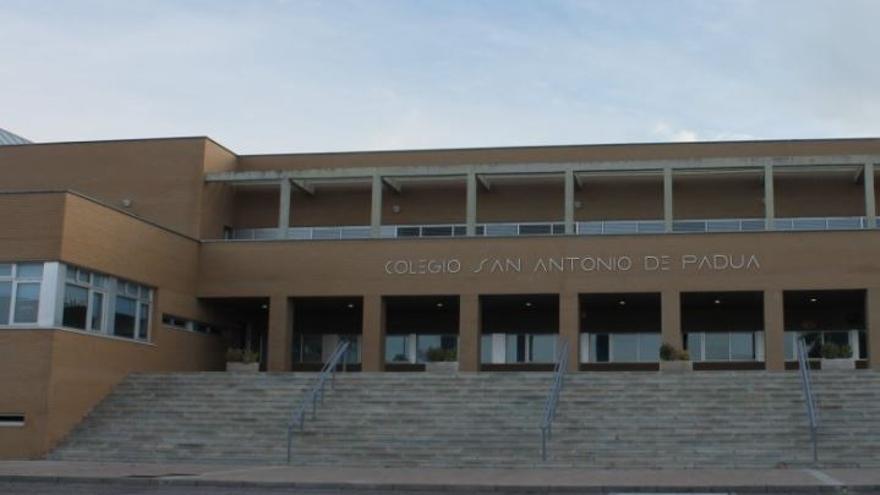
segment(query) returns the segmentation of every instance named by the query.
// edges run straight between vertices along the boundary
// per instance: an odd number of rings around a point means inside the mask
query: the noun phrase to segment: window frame
[[[45,262],[10,262],[1,264],[10,266],[10,275],[0,275],[0,283],[10,283],[10,295],[8,312],[4,317],[0,314],[0,327],[15,328],[39,326],[40,308],[42,301],[43,277],[45,270]],[[20,322],[15,321],[16,308],[18,304],[19,288],[20,284],[32,284],[38,287],[36,301],[37,307],[34,321]],[[20,272],[20,265],[40,265],[40,272],[39,276],[33,277],[21,277]]]
[[[57,308],[56,323],[62,328],[122,339],[128,341],[147,343],[151,341],[152,334],[154,289],[150,287],[122,278],[70,264],[62,263],[64,273],[57,282],[64,287],[61,293],[62,299]],[[88,290],[86,318],[86,329],[64,325],[63,317],[64,301],[68,284]],[[116,335],[115,321],[118,296],[134,300],[134,326],[132,336]],[[92,328],[96,306],[94,302],[95,294],[101,294],[101,303],[100,328]],[[146,307],[146,330],[142,333],[141,324],[142,307]],[[143,333],[144,338],[138,337]]]
[[[105,286],[112,285],[113,278],[103,274],[96,274],[104,280],[104,288],[96,283],[95,278],[96,272],[71,265],[65,264],[64,276],[59,281],[64,287],[60,309],[59,321],[62,327],[99,334],[108,334],[108,310],[111,288]],[[67,294],[67,285],[72,285],[87,290],[87,306],[85,322],[85,328],[72,327],[65,325],[63,320],[64,304]],[[100,328],[96,329],[92,328],[92,324],[94,313],[94,293],[102,294],[102,306]],[[86,275],[83,280],[80,275]]]
[[[759,358],[759,331],[755,331],[736,330],[734,331],[712,331],[690,332],[685,334],[685,342],[687,342],[690,335],[699,336],[700,346],[696,351],[689,346],[687,350],[691,361],[696,362],[727,363],[737,363],[762,362]],[[727,355],[726,359],[706,359],[707,340],[706,336],[711,334],[714,335],[725,335],[727,342]],[[752,355],[751,359],[733,359],[733,338],[734,334],[748,334],[751,338],[751,351]]]
[[[586,347],[585,362],[592,363],[625,364],[650,363],[655,363],[659,362],[659,349],[662,338],[659,332],[609,332],[581,332],[585,335]],[[632,361],[628,360],[624,361],[619,359],[616,355],[615,335],[636,335],[635,344],[636,360]],[[642,340],[646,338],[656,339],[658,344],[657,349],[657,359],[648,359],[648,356],[643,356],[643,344]],[[607,336],[608,346],[608,360],[601,361],[597,359],[598,355],[596,349],[595,341],[597,341],[600,336]]]

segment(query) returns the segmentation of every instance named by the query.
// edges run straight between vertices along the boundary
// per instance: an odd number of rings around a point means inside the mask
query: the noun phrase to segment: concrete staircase
[[[767,467],[808,464],[812,457],[799,380],[797,373],[733,372],[699,372],[684,374],[635,373],[584,373],[568,375],[559,406],[547,462],[540,462],[538,427],[551,373],[493,373],[446,375],[418,373],[355,373],[338,375],[336,391],[329,392],[316,421],[307,420],[305,431],[294,436],[294,465],[510,467],[533,466],[622,467]],[[181,373],[132,375],[92,412],[49,458],[69,460],[270,464],[285,463],[286,425],[291,410],[314,380],[315,374],[269,374]],[[868,371],[846,372],[814,372],[820,411],[820,459],[826,465],[880,466],[880,374]]]

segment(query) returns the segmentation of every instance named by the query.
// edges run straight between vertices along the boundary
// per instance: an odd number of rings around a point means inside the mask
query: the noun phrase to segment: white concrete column
[[[476,233],[477,207],[477,180],[475,172],[469,172],[466,177],[466,236],[474,236]]]
[[[860,354],[859,330],[849,330],[849,341],[852,352],[852,356],[854,359],[858,359]]]
[[[412,333],[407,336],[406,343],[406,348],[405,350],[409,363],[414,364],[417,362],[417,334]]]
[[[575,234],[574,207],[575,197],[574,199],[575,183],[574,174],[572,170],[566,170],[564,174],[564,224],[565,234],[570,235]],[[573,346],[573,343],[569,344]]]
[[[66,272],[60,262],[47,262],[43,264],[43,271],[40,289],[37,319],[37,327],[48,327],[61,326],[65,281]]]
[[[673,232],[673,176],[671,167],[665,167],[663,170],[663,194],[664,216],[664,224],[666,232]]]
[[[864,184],[865,212],[868,228],[875,229],[877,225],[876,218],[876,210],[874,180],[874,163],[866,163],[864,166]]]
[[[323,334],[322,337],[322,363],[328,362],[339,343],[339,334]]]
[[[502,333],[493,333],[491,341],[492,343],[491,362],[494,364],[506,364],[506,334]]]
[[[775,200],[774,177],[774,170],[772,165],[765,165],[763,170],[764,180],[764,197],[765,219],[765,230],[774,230],[775,218]]]
[[[372,178],[372,192],[370,233],[372,238],[377,238],[381,237],[382,207],[382,200],[383,184],[381,176],[375,173]]]
[[[586,333],[581,333],[579,338],[580,360],[581,363],[585,363],[590,362],[590,334]]]
[[[291,192],[291,183],[289,179],[284,179],[280,182],[279,193],[279,206],[278,223],[279,233],[278,237],[283,239],[287,237],[287,230],[290,224]]]

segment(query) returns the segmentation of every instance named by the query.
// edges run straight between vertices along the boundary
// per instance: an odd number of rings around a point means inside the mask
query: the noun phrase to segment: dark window
[[[67,284],[65,290],[63,313],[63,326],[73,328],[86,329],[86,323],[88,304],[88,289],[73,285]]]
[[[114,322],[114,335],[131,338],[135,336],[136,317],[137,309],[137,301],[131,298],[120,296],[116,296],[116,306]]]

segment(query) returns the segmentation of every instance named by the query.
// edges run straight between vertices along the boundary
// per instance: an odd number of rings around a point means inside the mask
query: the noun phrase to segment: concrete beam
[[[291,371],[292,359],[291,353],[293,340],[293,306],[286,294],[273,294],[269,299],[269,311],[267,335],[267,370],[273,372],[286,372]]]
[[[864,187],[865,210],[865,214],[869,228],[876,228],[877,224],[876,211],[875,188],[874,163],[866,163],[863,169]]]
[[[775,221],[775,196],[773,165],[768,165],[764,167],[763,175],[764,197],[765,221],[765,230],[773,230]]]
[[[362,339],[362,370],[368,372],[375,372],[384,371],[386,312],[385,302],[381,295],[370,295],[363,296]]]
[[[569,170],[564,173],[564,226],[565,234],[570,235],[575,234],[575,222],[574,218],[575,208],[575,196],[574,192],[575,186],[575,180],[573,171]]]
[[[477,174],[476,178],[480,185],[486,192],[491,191],[492,186],[490,181],[485,175],[481,175]]]
[[[671,167],[663,168],[663,194],[664,216],[664,224],[666,232],[673,232],[673,176]]]
[[[681,311],[680,292],[675,290],[666,290],[661,293],[661,341],[672,346],[676,349],[681,350],[683,346],[683,336],[681,328]]]
[[[377,238],[381,237],[382,205],[383,182],[381,176],[375,174],[372,178],[372,184],[371,188],[372,192],[371,197],[371,236],[373,238]]]
[[[395,194],[400,195],[402,192],[402,186],[400,182],[391,178],[387,177],[382,177],[383,183],[391,189]]]
[[[472,173],[467,175],[466,186],[466,236],[474,236],[476,232],[477,206],[477,179],[476,174]]]
[[[291,181],[285,179],[280,182],[279,195],[279,207],[278,218],[279,238],[286,238],[288,229],[290,225],[291,195]]]
[[[751,169],[772,165],[777,168],[788,167],[798,169],[814,167],[832,168],[843,166],[859,166],[865,163],[880,163],[880,155],[840,155],[831,156],[754,157],[664,160],[599,161],[591,162],[545,162],[498,164],[432,165],[377,167],[320,168],[316,169],[233,172],[210,173],[205,175],[205,182],[232,182],[277,181],[285,178],[306,180],[311,179],[331,180],[340,179],[368,179],[374,175],[398,177],[444,177],[465,176],[470,173],[483,174],[560,174],[568,170],[579,172],[631,172],[662,171],[669,167],[675,170]]]
[[[763,292],[764,298],[763,308],[764,314],[764,352],[765,368],[769,371],[784,371],[785,367],[784,342],[784,317],[783,292],[778,289],[768,289]]]
[[[460,371],[467,372],[476,372],[480,370],[481,344],[480,311],[480,306],[479,295],[475,294],[461,294],[459,300],[459,339],[460,343],[459,354],[459,361]]]
[[[576,372],[579,370],[580,324],[579,294],[575,292],[564,292],[559,295],[559,333],[560,345],[563,340],[568,342],[568,372]]]
[[[314,197],[315,191],[314,186],[309,184],[302,180],[291,180],[292,184],[298,189],[307,194]]]
[[[854,174],[853,181],[856,184],[861,183],[863,179],[865,172],[865,166],[864,166],[857,169]]]

